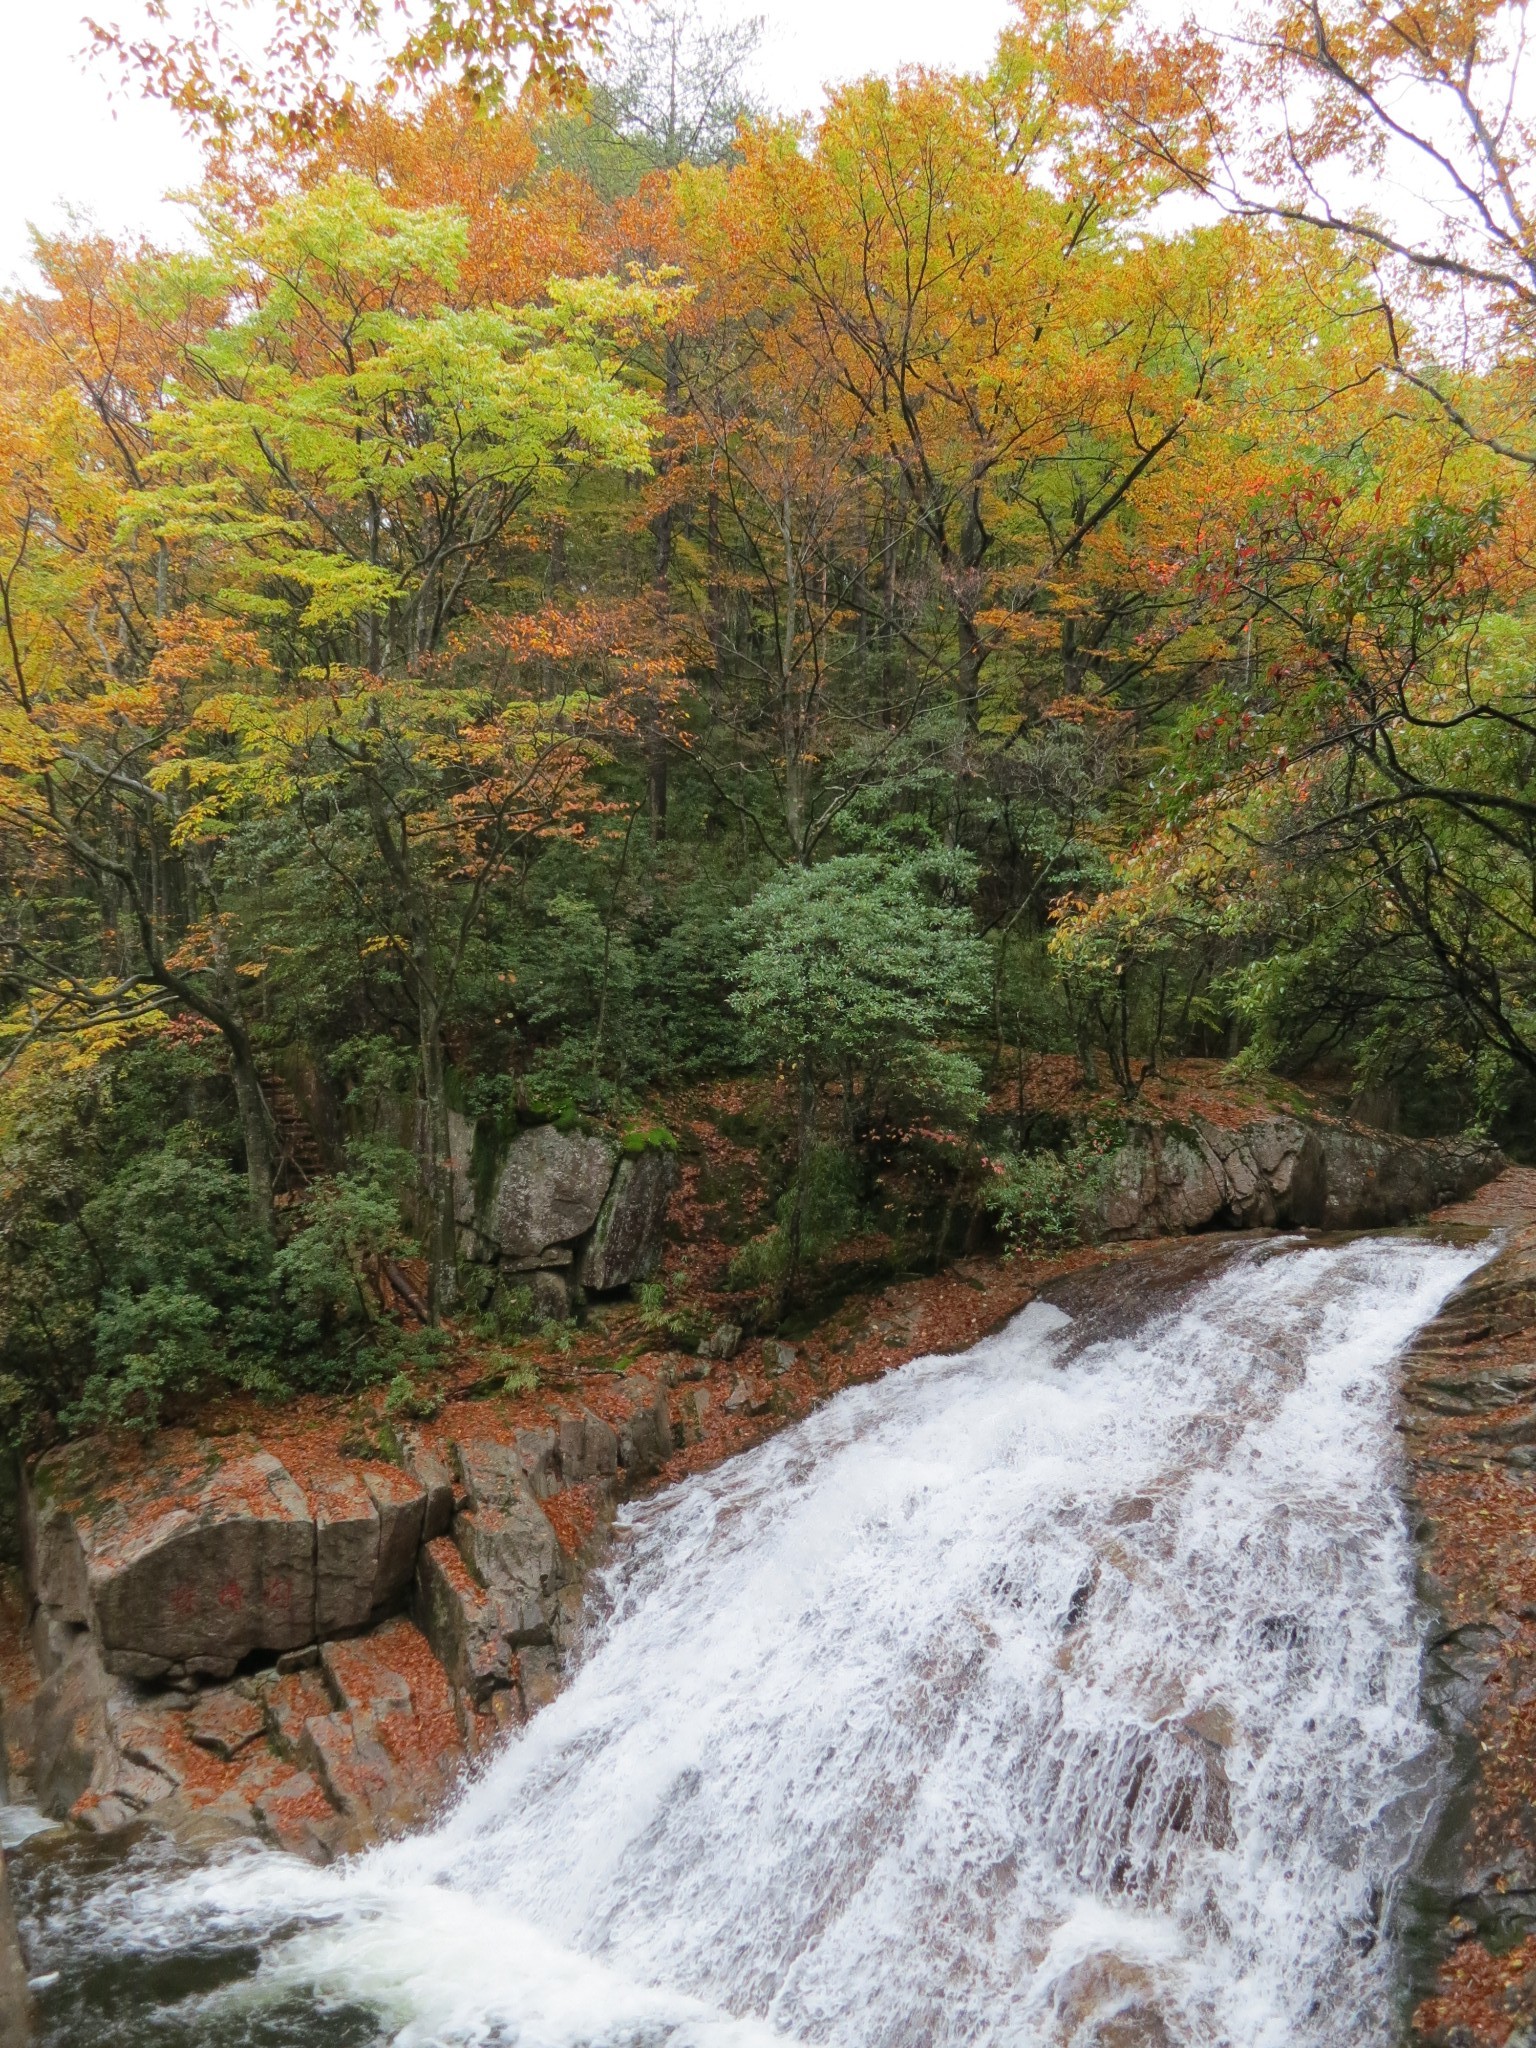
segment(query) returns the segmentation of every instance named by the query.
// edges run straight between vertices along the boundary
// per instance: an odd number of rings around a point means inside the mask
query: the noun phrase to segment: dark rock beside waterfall
[[[500,1601],[475,1579],[453,1539],[441,1536],[424,1547],[418,1565],[415,1613],[420,1626],[460,1698],[471,1708],[483,1707],[495,1690],[509,1688],[513,1681],[512,1653]]]
[[[315,1665],[281,1674],[274,1670],[189,1694],[147,1688],[107,1673],[88,1634],[41,1691],[36,1768],[37,1799],[43,1810],[105,1835],[144,1819],[196,1850],[251,1834],[318,1861],[427,1820],[446,1795],[464,1747],[449,1678],[414,1624],[397,1615],[364,1636],[320,1645]]]
[[[1485,1195],[1438,1220],[1516,1228],[1508,1242],[1458,1289],[1409,1346],[1402,1363],[1407,1504],[1421,1563],[1419,1589],[1430,1617],[1422,1676],[1424,1716],[1441,1737],[1445,1782],[1405,1890],[1406,1943],[1416,2007],[1406,2039],[1438,2048],[1491,2039],[1524,2039],[1536,2013],[1536,1756],[1530,1740],[1530,1702],[1536,1694],[1532,1561],[1536,1556],[1536,1226],[1536,1171],[1513,1168]],[[1499,2031],[1483,2031],[1489,2013]]]
[[[419,1543],[425,1543],[447,1532],[451,1522],[454,1505],[454,1473],[442,1453],[426,1441],[417,1430],[407,1430],[402,1439],[403,1466],[406,1474],[420,1485],[424,1495],[424,1514]]]
[[[95,1641],[82,1630],[68,1651],[45,1678],[34,1703],[32,1776],[37,1804],[42,1811],[62,1818],[91,1785],[97,1756],[109,1739],[106,1704],[112,1686]]]
[[[20,1942],[10,1891],[4,1850],[0,1850],[0,2039],[14,2048],[21,2048],[31,2037],[33,2011],[26,1964]]]
[[[1290,1115],[1273,1115],[1230,1127],[1194,1117],[1183,1123],[1134,1122],[1104,1164],[1087,1199],[1090,1227],[1099,1236],[1114,1238],[1181,1234],[1213,1227],[1305,1226],[1340,1229],[1377,1227],[1407,1221],[1469,1194],[1499,1173],[1506,1162],[1493,1145],[1473,1139],[1413,1140],[1355,1126]]]
[[[425,1546],[418,1567],[416,1609],[422,1628],[455,1687],[465,1715],[522,1718],[559,1682],[559,1648],[567,1630],[566,1594],[579,1579],[582,1536],[605,1520],[611,1509],[625,1439],[620,1429],[585,1408],[555,1416],[547,1427],[521,1429],[508,1438],[481,1437],[458,1443],[455,1453],[464,1502],[453,1523],[451,1536]],[[571,1556],[543,1503],[582,1503],[570,1530]],[[646,1415],[655,1434],[655,1389],[647,1382],[644,1399],[618,1397],[622,1422],[632,1421],[631,1410]],[[479,1732],[466,1723],[472,1740]]]
[[[642,1482],[658,1471],[673,1449],[673,1435],[665,1381],[636,1372],[625,1375],[604,1389],[591,1391],[590,1405],[615,1434],[618,1464],[630,1484]]]
[[[520,1432],[515,1444],[481,1440],[459,1446],[459,1463],[470,1505],[454,1519],[454,1541],[474,1578],[498,1602],[501,1634],[509,1648],[550,1639],[556,1597],[566,1576],[559,1541],[534,1489],[537,1478],[546,1497],[553,1493],[559,1442],[553,1430]]]
[[[582,1258],[579,1273],[582,1286],[596,1293],[608,1292],[650,1277],[660,1263],[668,1203],[677,1179],[676,1161],[669,1150],[653,1148],[622,1158]]]

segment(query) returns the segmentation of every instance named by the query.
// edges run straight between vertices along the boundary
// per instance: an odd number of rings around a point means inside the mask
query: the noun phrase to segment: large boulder
[[[145,1681],[182,1677],[229,1677],[253,1652],[282,1653],[365,1623],[404,1598],[411,1583],[429,1495],[421,1481],[392,1467],[317,1462],[302,1487],[270,1450],[249,1449],[224,1459],[204,1445],[205,1466],[168,1474],[151,1466],[95,1494],[79,1485],[82,1450],[79,1446],[42,1461],[32,1478],[28,1512],[29,1574],[39,1609],[38,1650],[45,1671],[67,1655],[74,1632],[89,1629],[109,1674]]]
[[[522,1132],[513,1143],[475,1228],[508,1267],[532,1269],[555,1257],[594,1227],[613,1178],[617,1148],[608,1137],[562,1132],[550,1125]]]
[[[1228,1127],[1195,1116],[1186,1122],[1134,1122],[1097,1171],[1085,1197],[1089,1225],[1097,1235],[1112,1238],[1183,1234],[1211,1227],[1272,1227],[1371,1228],[1407,1221],[1469,1194],[1503,1170],[1503,1157],[1493,1145],[1470,1139],[1414,1140],[1329,1120],[1279,1114]]]
[[[614,1290],[650,1276],[659,1265],[669,1199],[677,1180],[676,1162],[671,1150],[653,1148],[622,1158],[582,1258],[579,1275],[583,1287],[598,1293]]]

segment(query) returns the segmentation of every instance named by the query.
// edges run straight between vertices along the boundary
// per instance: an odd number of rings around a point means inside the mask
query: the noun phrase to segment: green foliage
[[[1014,1130],[985,1197],[1010,1243],[1061,1246],[1086,1229],[1102,1170],[1101,1133],[1034,1149],[1073,1118],[1055,1082],[1030,1104],[1033,1055],[1069,1055],[1132,1100],[1182,1054],[1329,1077],[1422,1131],[1470,1121],[1529,1149],[1536,1084],[1536,632],[1521,489],[1497,449],[1416,408],[1428,386],[1360,367],[1378,294],[1348,259],[1315,291],[1316,248],[1229,222],[1165,231],[1134,165],[1104,179],[1096,120],[1060,70],[1071,6],[1034,9],[984,80],[934,73],[849,88],[808,127],[740,128],[753,27],[713,28],[672,4],[616,16],[589,96],[473,120],[453,94],[361,108],[348,132],[205,193],[199,246],[169,255],[65,237],[38,246],[46,287],[0,303],[0,546],[10,695],[0,707],[1,1048],[20,1057],[0,1085],[0,1447],[67,1429],[152,1425],[217,1391],[353,1393],[370,1432],[431,1407],[443,1339],[406,1339],[378,1302],[378,1268],[422,1239],[435,1288],[516,1385],[537,1315],[528,1286],[456,1264],[458,1175],[484,1200],[519,1128],[603,1129],[628,1157],[673,1145],[712,1083],[740,1117],[690,1161],[691,1192],[740,1251],[732,1276],[775,1309],[857,1232],[943,1251],[975,1219],[981,1131]],[[1526,372],[1494,343],[1456,382],[1469,418],[1513,404]],[[638,1300],[648,1333],[686,1342],[693,1312],[656,1282]],[[313,1113],[312,1152],[281,1103],[269,1130],[261,1087],[282,1072]]]
[[[798,1230],[798,1262],[814,1268],[856,1232],[861,1221],[860,1200],[862,1177],[859,1162],[848,1149],[838,1144],[820,1143],[811,1148],[799,1169],[794,1183],[776,1204],[774,1228],[746,1244],[732,1262],[729,1275],[732,1287],[767,1290],[772,1298],[780,1297],[797,1255],[795,1239]]]
[[[677,1152],[678,1140],[664,1125],[633,1125],[624,1131],[620,1140],[621,1151],[627,1156],[640,1156],[649,1151]]]
[[[963,863],[925,856],[902,860],[857,853],[786,871],[761,889],[737,922],[749,945],[733,1002],[759,1055],[799,1071],[842,1080],[850,1107],[862,1089],[870,1100],[904,1098],[931,1112],[965,1121],[979,1105],[982,1084],[976,1060],[951,1041],[976,1023],[985,1001],[989,957],[968,909],[954,897],[968,877]]]
[[[252,1219],[245,1173],[218,1142],[217,1096],[197,1120],[176,1114],[197,1104],[211,1076],[201,1054],[150,1042],[87,1074],[39,1078],[7,1134],[8,1176],[0,1193],[0,1280],[7,1305],[0,1348],[0,1444],[24,1444],[50,1414],[65,1429],[152,1428],[171,1411],[223,1388],[275,1399],[299,1389],[341,1390],[424,1365],[420,1346],[442,1342],[433,1332],[408,1341],[378,1313],[371,1275],[376,1260],[406,1250],[399,1196],[414,1170],[407,1156],[381,1147],[359,1154],[349,1172],[319,1181],[300,1206],[281,1248]]]
[[[695,1346],[705,1334],[705,1318],[701,1312],[687,1303],[685,1292],[688,1282],[687,1272],[680,1270],[671,1276],[641,1283],[635,1290],[641,1313],[641,1323],[649,1335],[662,1337],[687,1348]]]
[[[502,991],[496,1006],[516,1015],[529,1045],[527,1092],[546,1109],[562,1104],[591,1113],[621,1115],[631,1111],[645,1088],[737,1068],[749,1059],[729,997],[741,964],[742,938],[733,917],[743,893],[716,873],[704,849],[693,850],[681,873],[660,873],[647,866],[646,854],[632,850],[623,884],[588,852],[554,847],[545,859],[526,914],[504,938],[518,965],[511,999]]]
[[[1071,1142],[1058,1151],[1001,1152],[992,1156],[994,1174],[984,1188],[984,1202],[1009,1247],[1022,1250],[1062,1250],[1091,1239],[1097,1199],[1104,1185],[1108,1161],[1117,1140],[1114,1131],[1100,1131]]]
[[[301,1207],[299,1227],[273,1261],[273,1277],[294,1318],[294,1337],[310,1349],[333,1343],[341,1330],[364,1333],[378,1320],[372,1305],[372,1275],[381,1260],[401,1254],[407,1247],[400,1214],[399,1189],[408,1183],[414,1167],[409,1155],[381,1145],[360,1155],[353,1170],[322,1179],[312,1188]]]
[[[201,343],[206,393],[166,410],[159,427],[155,486],[137,498],[132,519],[167,542],[203,544],[246,566],[244,584],[221,592],[225,604],[309,654],[348,654],[381,628],[425,649],[435,636],[422,611],[435,570],[484,536],[498,534],[530,498],[560,496],[573,474],[595,462],[637,471],[649,466],[648,399],[621,379],[597,336],[606,324],[655,312],[655,292],[602,279],[552,284],[541,307],[463,310],[447,305],[467,249],[467,222],[452,209],[396,207],[370,179],[344,174],[278,200],[256,218],[211,211],[206,224],[214,262],[238,312]]]
[[[118,1425],[153,1428],[168,1397],[203,1392],[219,1383],[270,1393],[282,1386],[276,1364],[284,1331],[274,1300],[271,1244],[251,1223],[244,1177],[224,1163],[180,1145],[144,1156],[122,1169],[81,1211],[78,1228],[108,1276],[92,1326],[92,1362],[77,1399],[60,1418],[73,1429]]]

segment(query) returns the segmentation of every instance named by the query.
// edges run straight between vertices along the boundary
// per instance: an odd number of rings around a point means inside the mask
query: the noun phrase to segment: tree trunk
[[[647,702],[644,740],[646,761],[648,822],[652,845],[658,844],[665,838],[668,802],[668,757],[666,740],[661,721],[661,707],[652,696]],[[659,513],[652,526],[656,547],[654,582],[658,612],[664,618],[669,607],[669,584],[673,529],[673,509],[669,505]]]
[[[707,500],[706,523],[708,578],[706,589],[706,607],[714,680],[717,688],[724,683],[726,662],[726,588],[723,574],[718,492],[711,487]]]
[[[441,1017],[429,955],[423,962],[417,953],[419,1035],[424,1119],[424,1177],[428,1208],[426,1236],[429,1266],[428,1308],[431,1325],[437,1327],[444,1311],[452,1307],[457,1295],[457,1229],[455,1213],[446,1062],[441,1032]]]
[[[232,1076],[246,1157],[249,1198],[253,1220],[266,1233],[273,1231],[276,1162],[273,1123],[248,1039],[243,1032],[234,1035],[226,1029],[224,1036],[230,1052]]]
[[[433,1328],[457,1297],[457,1239],[447,1089],[447,1065],[442,1036],[442,998],[432,940],[431,917],[416,883],[409,841],[402,826],[397,840],[380,787],[370,778],[366,784],[371,827],[383,865],[395,884],[410,938],[408,984],[417,1009],[423,1129],[422,1181],[426,1204],[425,1237],[429,1268],[428,1310]]]
[[[809,1052],[802,1050],[798,1068],[798,1107],[796,1137],[796,1165],[790,1212],[786,1222],[786,1259],[776,1307],[776,1317],[781,1317],[799,1277],[803,1253],[805,1193],[809,1158],[814,1145],[816,1099]]]
[[[214,1019],[224,1038],[228,1053],[246,1157],[250,1207],[257,1226],[270,1235],[275,1227],[274,1199],[277,1164],[274,1124],[261,1082],[240,999],[239,986],[230,958],[224,929],[216,906],[209,927],[219,995],[218,1014]],[[200,878],[211,901],[213,895],[205,877]]]
[[[959,693],[967,723],[973,730],[979,725],[982,667],[988,651],[974,619],[982,583],[981,568],[992,539],[981,519],[979,493],[973,493],[962,521],[959,556],[960,573],[956,580],[958,679]]]

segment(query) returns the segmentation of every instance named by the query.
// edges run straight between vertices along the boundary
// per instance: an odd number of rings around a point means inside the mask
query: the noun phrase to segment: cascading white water
[[[1042,1304],[966,1355],[921,1360],[835,1401],[757,1450],[633,1510],[586,1659],[567,1691],[497,1758],[438,1830],[328,1872],[256,1855],[115,1901],[122,1940],[157,1941],[190,1924],[271,1935],[261,1971],[230,1997],[259,2003],[304,1988],[376,2009],[387,2040],[533,2048],[696,2048],[786,2040],[876,2048],[1369,2048],[1392,2037],[1391,1897],[1431,1800],[1439,1756],[1420,1720],[1412,1547],[1393,1490],[1393,1355],[1487,1251],[1384,1238],[1325,1248],[1275,1242],[1226,1254],[1127,1335],[1094,1337]]]

